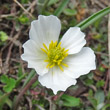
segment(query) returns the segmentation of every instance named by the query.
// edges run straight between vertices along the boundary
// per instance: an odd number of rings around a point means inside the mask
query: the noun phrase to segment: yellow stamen
[[[66,53],[70,50],[68,49],[63,52]]]
[[[55,66],[55,64],[54,64],[48,67],[50,67],[51,68]]]
[[[43,45],[47,51],[48,51],[48,50],[47,46],[43,43]]]
[[[57,63],[59,66],[61,62],[59,61]]]
[[[55,47],[57,44],[57,40],[55,43]]]
[[[68,56],[68,53],[69,49],[65,50],[66,49],[61,47],[61,42],[57,45],[58,42],[57,41],[55,42],[51,41],[50,45],[49,43],[49,48],[47,48],[47,46],[43,43],[44,48],[41,48],[41,50],[47,54],[47,58],[43,61],[45,62],[49,62],[48,63],[46,67],[47,68],[53,68],[54,66],[58,66],[62,72],[63,71],[64,71],[62,66],[68,67],[68,65],[62,62],[64,61],[62,60],[66,59],[64,58]]]
[[[64,71],[61,65],[58,65],[62,72],[63,71]]]
[[[64,57],[68,56],[68,54],[67,52],[64,56]]]
[[[55,60],[53,60],[53,62],[58,62]]]
[[[50,50],[53,46],[53,42],[52,40],[49,46],[49,48]]]
[[[60,42],[57,47],[59,48],[61,46],[61,42]]]
[[[44,62],[49,62],[49,60],[44,60]]]
[[[45,49],[41,48],[41,50],[47,54],[47,51]]]
[[[68,65],[64,63],[61,63],[63,66],[68,67]]]
[[[50,65],[51,64],[47,64],[46,68],[48,68]]]
[[[58,55],[57,56],[56,54],[55,59],[58,59]]]

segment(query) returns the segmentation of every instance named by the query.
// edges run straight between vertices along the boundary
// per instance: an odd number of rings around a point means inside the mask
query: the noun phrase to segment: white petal
[[[47,58],[45,57],[47,57],[45,53],[40,50],[42,49],[39,49],[37,44],[32,40],[28,40],[26,43],[25,42],[23,46],[24,50],[24,54],[22,54],[21,58],[24,60],[28,62],[28,67],[30,68],[34,68],[38,74],[42,75],[48,72],[48,69],[46,67],[47,63],[43,61]]]
[[[74,54],[79,52],[86,43],[86,40],[84,39],[85,35],[83,32],[81,32],[79,27],[72,27],[68,29],[68,30],[64,35],[61,40],[61,46],[66,49],[69,49],[68,53],[70,54]]]
[[[65,67],[64,73],[71,77],[75,79],[76,78],[77,78],[82,75],[84,75],[88,73],[92,70],[95,70],[96,68],[95,58],[95,54],[94,54],[93,50],[87,47],[84,47],[80,52],[74,55],[69,55],[64,61],[64,63],[68,64],[69,67],[67,67],[69,68]]]
[[[61,28],[61,24],[59,19],[55,16],[52,15],[48,16],[39,15],[38,18],[38,20],[34,20],[31,24],[31,28],[29,33],[30,39],[33,39],[40,47],[44,45],[41,44],[45,43],[47,46],[48,47],[50,42],[53,40],[54,42],[58,40]]]
[[[69,86],[74,85],[76,84],[76,80],[63,73],[58,67],[52,67],[54,68],[50,69],[48,73],[42,76],[39,76],[39,81],[42,85],[48,87],[46,88],[51,88],[53,90],[54,94],[58,94],[56,93],[60,90],[65,91]]]

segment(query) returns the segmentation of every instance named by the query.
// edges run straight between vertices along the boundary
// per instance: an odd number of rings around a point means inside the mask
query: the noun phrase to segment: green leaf
[[[101,72],[105,72],[105,68],[101,66],[100,65],[99,69]]]
[[[97,101],[97,105],[98,104],[104,103],[105,97],[104,92],[100,90],[99,90],[95,93],[95,97]]]
[[[103,110],[109,110],[110,108],[110,104],[106,104],[102,109]]]
[[[23,78],[25,78],[28,73],[26,73],[24,74],[17,79],[15,87],[16,86],[17,87],[19,85]]]
[[[23,75],[22,67],[20,66],[18,70],[17,76],[20,77]]]
[[[99,88],[104,86],[105,82],[104,80],[99,80],[96,84],[97,87]]]
[[[55,4],[55,3],[59,1],[57,0],[49,0],[48,6]]]
[[[82,109],[83,110],[95,110],[91,107],[86,107],[88,108]]]
[[[88,92],[90,97],[93,97],[93,92],[91,88],[89,91],[90,92]]]
[[[15,79],[9,78],[9,81],[5,83],[7,84],[3,87],[4,92],[5,91],[6,92],[10,92],[14,89],[12,88],[16,88],[15,87],[16,82]]]
[[[71,107],[75,107],[80,105],[80,99],[79,98],[75,98],[75,97],[63,94],[61,98],[63,101],[63,106]]]
[[[27,16],[23,15],[21,15],[18,19],[18,21],[22,24],[28,24],[29,22],[29,18]]]
[[[92,106],[96,109],[97,105],[97,100],[93,97],[89,96],[87,97],[90,102],[91,102]]]
[[[87,75],[87,76],[89,79],[93,79],[94,75],[92,72]]]
[[[28,0],[21,0],[21,3],[24,4],[28,3]]]
[[[98,34],[93,35],[92,37],[94,40],[98,40],[101,39],[101,34],[98,33]]]
[[[11,109],[12,106],[12,101],[7,97],[11,94],[9,93],[7,93],[3,94],[0,90],[0,106],[2,109],[1,105],[2,106],[6,103]]]
[[[6,75],[2,75],[0,78],[0,79],[2,83],[7,83],[9,81],[7,76]]]
[[[1,79],[1,82],[5,84],[3,88],[4,91],[6,92],[10,92],[14,89],[12,88],[15,88],[16,82],[16,80],[12,78],[8,78],[6,75],[2,75],[0,79]]]
[[[36,86],[37,88],[37,86],[39,83],[38,79],[35,83],[34,82],[31,88],[34,89]]]
[[[42,11],[44,4],[45,0],[38,0],[37,2],[37,6],[38,14],[41,14],[42,12]]]
[[[0,32],[0,40],[4,42],[5,41],[8,39],[8,36],[5,32],[1,31]]]
[[[67,8],[65,9],[64,10],[64,14],[70,16],[76,15],[77,13],[78,12],[74,9],[71,9]]]
[[[99,19],[95,21],[94,25],[96,29],[98,29],[102,20],[102,18],[99,18]]]
[[[12,100],[11,100],[8,98],[7,98],[6,103],[11,109],[12,107]]]
[[[62,0],[61,3],[57,9],[55,10],[54,15],[56,16],[60,16],[60,15],[65,7],[68,3],[70,0]]]
[[[101,10],[96,13],[95,13],[91,16],[86,19],[75,26],[82,28],[80,29],[83,30],[88,27],[88,26],[92,24],[99,19],[104,16],[108,14],[109,12],[110,14],[110,7],[106,7],[108,8],[105,8]]]
[[[110,90],[107,95],[107,100],[110,100]]]
[[[23,85],[23,89],[25,86],[31,79],[36,73],[35,70],[32,70],[29,74]]]
[[[5,104],[7,99],[8,99],[9,93],[5,93],[5,94],[1,96],[0,94],[0,110],[2,110],[2,106]]]
[[[94,80],[90,79],[85,79],[85,81],[84,82],[86,86],[90,86],[91,85],[94,83]]]

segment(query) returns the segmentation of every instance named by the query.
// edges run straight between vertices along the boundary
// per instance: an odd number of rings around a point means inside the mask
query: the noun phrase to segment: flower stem
[[[13,104],[12,110],[17,110],[19,102],[24,93],[28,90],[33,83],[36,82],[37,78],[38,78],[36,74],[31,80],[21,91],[17,97],[14,103]]]

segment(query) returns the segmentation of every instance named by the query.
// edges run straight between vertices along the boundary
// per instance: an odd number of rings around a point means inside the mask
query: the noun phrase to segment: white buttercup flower
[[[38,81],[39,79],[39,81],[42,85],[52,89],[55,95],[59,90],[65,91],[69,86],[77,84],[76,83],[76,79],[82,75],[89,73],[92,70],[96,69],[95,59],[95,55],[93,51],[93,50],[88,47],[82,47],[86,44],[86,40],[84,39],[85,35],[80,29],[79,27],[70,27],[59,42],[59,36],[61,28],[61,24],[59,19],[55,16],[52,15],[48,16],[39,15],[38,18],[38,20],[34,20],[31,24],[31,28],[29,34],[30,39],[23,45],[24,50],[24,54],[21,55],[22,59],[28,62],[28,67],[30,68],[34,68],[39,75]]]

